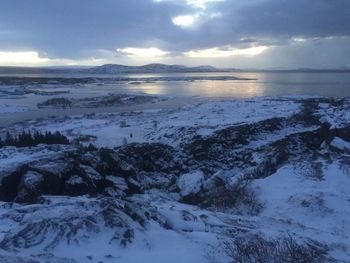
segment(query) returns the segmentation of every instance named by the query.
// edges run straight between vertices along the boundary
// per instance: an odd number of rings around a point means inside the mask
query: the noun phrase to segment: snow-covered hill
[[[308,98],[261,98],[256,99],[208,102],[174,111],[133,112],[120,114],[103,114],[27,122],[8,127],[8,131],[31,130],[60,130],[76,143],[69,145],[38,145],[30,148],[0,147],[0,262],[238,262],[350,262],[350,99]],[[86,147],[76,144],[83,139],[86,146],[91,142],[104,148]]]

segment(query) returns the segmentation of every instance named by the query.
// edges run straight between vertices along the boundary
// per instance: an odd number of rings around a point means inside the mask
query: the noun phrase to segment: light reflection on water
[[[138,85],[128,85],[120,88],[124,90],[141,93],[166,95],[185,96],[222,97],[232,97],[241,98],[259,96],[278,96],[301,95],[328,96],[334,96],[339,97],[350,96],[350,73],[301,73],[295,72],[275,73],[271,72],[269,73],[220,73],[220,76],[234,75],[238,77],[255,79],[257,80],[232,80],[220,81],[168,82],[146,83]]]
[[[162,82],[150,84],[142,84],[136,87],[128,87],[128,90],[134,92],[139,93],[143,93],[153,95],[163,95],[186,96],[220,97],[245,97],[260,96],[264,95],[260,85],[255,82],[249,82],[243,83],[239,81],[197,81],[193,82]]]

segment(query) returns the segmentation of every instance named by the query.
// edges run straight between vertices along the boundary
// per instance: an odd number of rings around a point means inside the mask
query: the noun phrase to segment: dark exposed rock
[[[89,185],[88,184],[81,176],[77,175],[72,175],[64,184],[64,189],[63,194],[70,196],[78,196],[87,194],[92,192],[93,189],[89,189]]]
[[[18,167],[15,171],[5,176],[1,179],[0,190],[0,200],[5,201],[7,202],[12,201],[16,198],[17,194],[18,185],[20,184],[22,177],[25,172],[27,172],[28,168],[25,164],[22,166]]]
[[[38,108],[48,107],[52,107],[63,108],[71,107],[72,103],[72,101],[66,98],[51,98],[53,99],[49,99],[43,102],[38,104]]]
[[[209,160],[216,157],[218,152],[223,152],[227,149],[231,149],[238,148],[249,143],[253,138],[259,134],[264,133],[272,132],[280,129],[283,124],[284,126],[285,118],[273,118],[256,123],[252,124],[246,124],[230,127],[217,131],[214,135],[207,137],[196,136],[191,143],[186,146],[186,150],[197,160]]]
[[[159,189],[166,189],[176,181],[175,177],[183,168],[182,161],[177,151],[170,146],[159,144],[129,144],[131,145],[124,146],[114,151],[104,149],[100,150],[101,162],[96,169],[102,174],[121,176],[127,179],[128,189],[127,194],[140,193],[148,189],[156,188]]]
[[[132,166],[135,171],[156,172],[170,172],[175,171],[181,167],[181,164],[179,160],[176,160],[176,150],[172,147],[167,145],[156,143],[149,144],[130,144],[126,146],[119,148],[117,152],[119,159]]]
[[[346,141],[350,142],[350,125],[347,126],[343,128],[337,129],[334,130],[334,136],[339,137]]]
[[[115,151],[107,149],[102,149],[93,153],[89,152],[85,153],[79,150],[62,155],[56,157],[51,160],[41,159],[34,161],[20,167],[13,172],[3,177],[0,187],[1,192],[0,196],[1,200],[28,203],[36,203],[41,195],[62,195],[77,196],[87,194],[96,194],[103,193],[106,188],[115,186],[112,181],[105,178],[108,176],[117,176],[128,178],[127,183],[127,189],[121,190],[129,194],[155,188],[159,188],[166,189],[176,181],[175,174],[179,173],[182,166],[181,161],[176,160],[177,152],[172,147],[160,144],[132,144],[118,149]],[[37,179],[35,185],[33,183],[30,187],[25,183],[30,174],[33,180]]]
[[[6,201],[14,201],[24,203],[33,203],[38,202],[41,195],[69,195],[73,196],[87,194],[92,194],[102,192],[104,188],[108,187],[112,184],[109,182],[90,166],[84,165],[77,160],[72,160],[70,154],[60,157],[56,160],[48,161],[44,158],[43,160],[38,160],[21,166],[16,170],[2,178],[0,186],[0,199]]]
[[[19,186],[19,190],[15,199],[15,203],[16,202],[24,203],[22,202],[30,203],[34,203],[38,201],[38,198],[41,194],[42,185],[44,181],[43,176],[43,175],[37,172],[28,170],[22,177]]]

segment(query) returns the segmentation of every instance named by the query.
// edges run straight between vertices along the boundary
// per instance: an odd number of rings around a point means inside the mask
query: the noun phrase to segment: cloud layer
[[[350,66],[345,57],[349,58],[350,47],[350,1],[346,0],[217,0],[65,0],[2,0],[0,11],[0,52],[36,52],[44,59],[39,61],[55,61],[86,62],[143,63],[152,60],[152,56],[147,53],[147,49],[156,53],[155,59],[170,62],[193,64],[205,62],[219,66],[286,66],[290,65],[297,66],[330,67],[346,65]],[[194,58],[186,55],[212,50],[219,54],[229,54],[230,50],[258,48],[267,47],[265,51],[257,54],[253,58],[243,52],[233,52],[231,56],[201,56]],[[135,51],[134,53],[117,51]]]

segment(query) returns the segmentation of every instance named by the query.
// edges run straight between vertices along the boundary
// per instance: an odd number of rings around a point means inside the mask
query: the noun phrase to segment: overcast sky
[[[149,63],[163,63],[192,65],[209,64],[219,67],[254,68],[292,68],[307,67],[326,68],[350,66],[350,0],[0,0],[0,65],[44,66],[49,65],[95,65],[110,63],[137,65]]]

